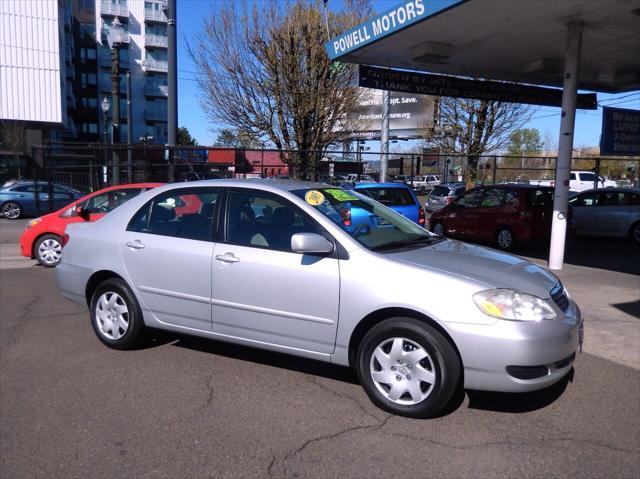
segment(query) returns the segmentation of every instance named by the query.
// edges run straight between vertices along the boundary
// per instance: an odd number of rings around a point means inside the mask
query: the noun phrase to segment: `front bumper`
[[[575,354],[581,345],[583,324],[579,308],[573,301],[565,313],[561,313],[557,319],[552,321],[526,322],[499,320],[490,325],[457,324],[449,323],[445,324],[460,352],[464,368],[464,385],[466,389],[484,390],[504,392],[526,392],[545,388],[557,382],[571,370]]]

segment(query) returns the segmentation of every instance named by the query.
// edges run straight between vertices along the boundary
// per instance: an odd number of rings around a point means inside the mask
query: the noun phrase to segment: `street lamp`
[[[112,53],[112,67],[111,82],[112,90],[113,116],[112,125],[112,143],[120,143],[120,127],[119,123],[120,117],[120,65],[119,50],[127,35],[117,16],[112,23],[107,36],[108,45]],[[114,149],[113,160],[113,185],[119,184],[119,179],[120,175],[119,168],[119,159],[116,151]]]
[[[103,114],[103,120],[104,126],[103,139],[104,143],[108,143],[108,112],[110,108],[110,104],[108,98],[104,97],[101,103],[101,107]]]

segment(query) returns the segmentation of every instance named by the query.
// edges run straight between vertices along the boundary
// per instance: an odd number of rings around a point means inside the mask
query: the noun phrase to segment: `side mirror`
[[[81,206],[77,206],[75,210],[76,215],[82,218],[83,220],[88,221],[90,220],[90,214],[89,210],[86,209]]]
[[[334,250],[334,245],[324,237],[318,234],[312,233],[296,233],[291,238],[291,250],[298,253],[315,254],[331,254]]]

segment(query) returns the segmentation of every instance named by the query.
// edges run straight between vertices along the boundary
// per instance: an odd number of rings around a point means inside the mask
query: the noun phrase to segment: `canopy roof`
[[[576,22],[584,24],[579,84],[580,89],[607,92],[622,92],[640,89],[640,0],[405,0],[393,8],[327,43],[326,47],[330,57],[339,61],[490,79],[562,87],[568,23]]]

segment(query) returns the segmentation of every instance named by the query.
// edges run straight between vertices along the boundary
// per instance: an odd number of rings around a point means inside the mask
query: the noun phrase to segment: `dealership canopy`
[[[640,89],[640,0],[413,0],[404,2],[326,43],[330,58],[346,62],[374,65],[551,86],[562,86],[567,24],[578,21],[583,24],[581,67],[578,88],[606,92],[621,92]]]
[[[562,269],[567,219],[569,180],[576,108],[576,94],[578,89],[617,93],[640,89],[640,0],[404,0],[385,12],[370,19],[326,43],[325,47],[331,59],[346,62],[449,75],[563,88],[554,207],[549,265],[553,269]]]

